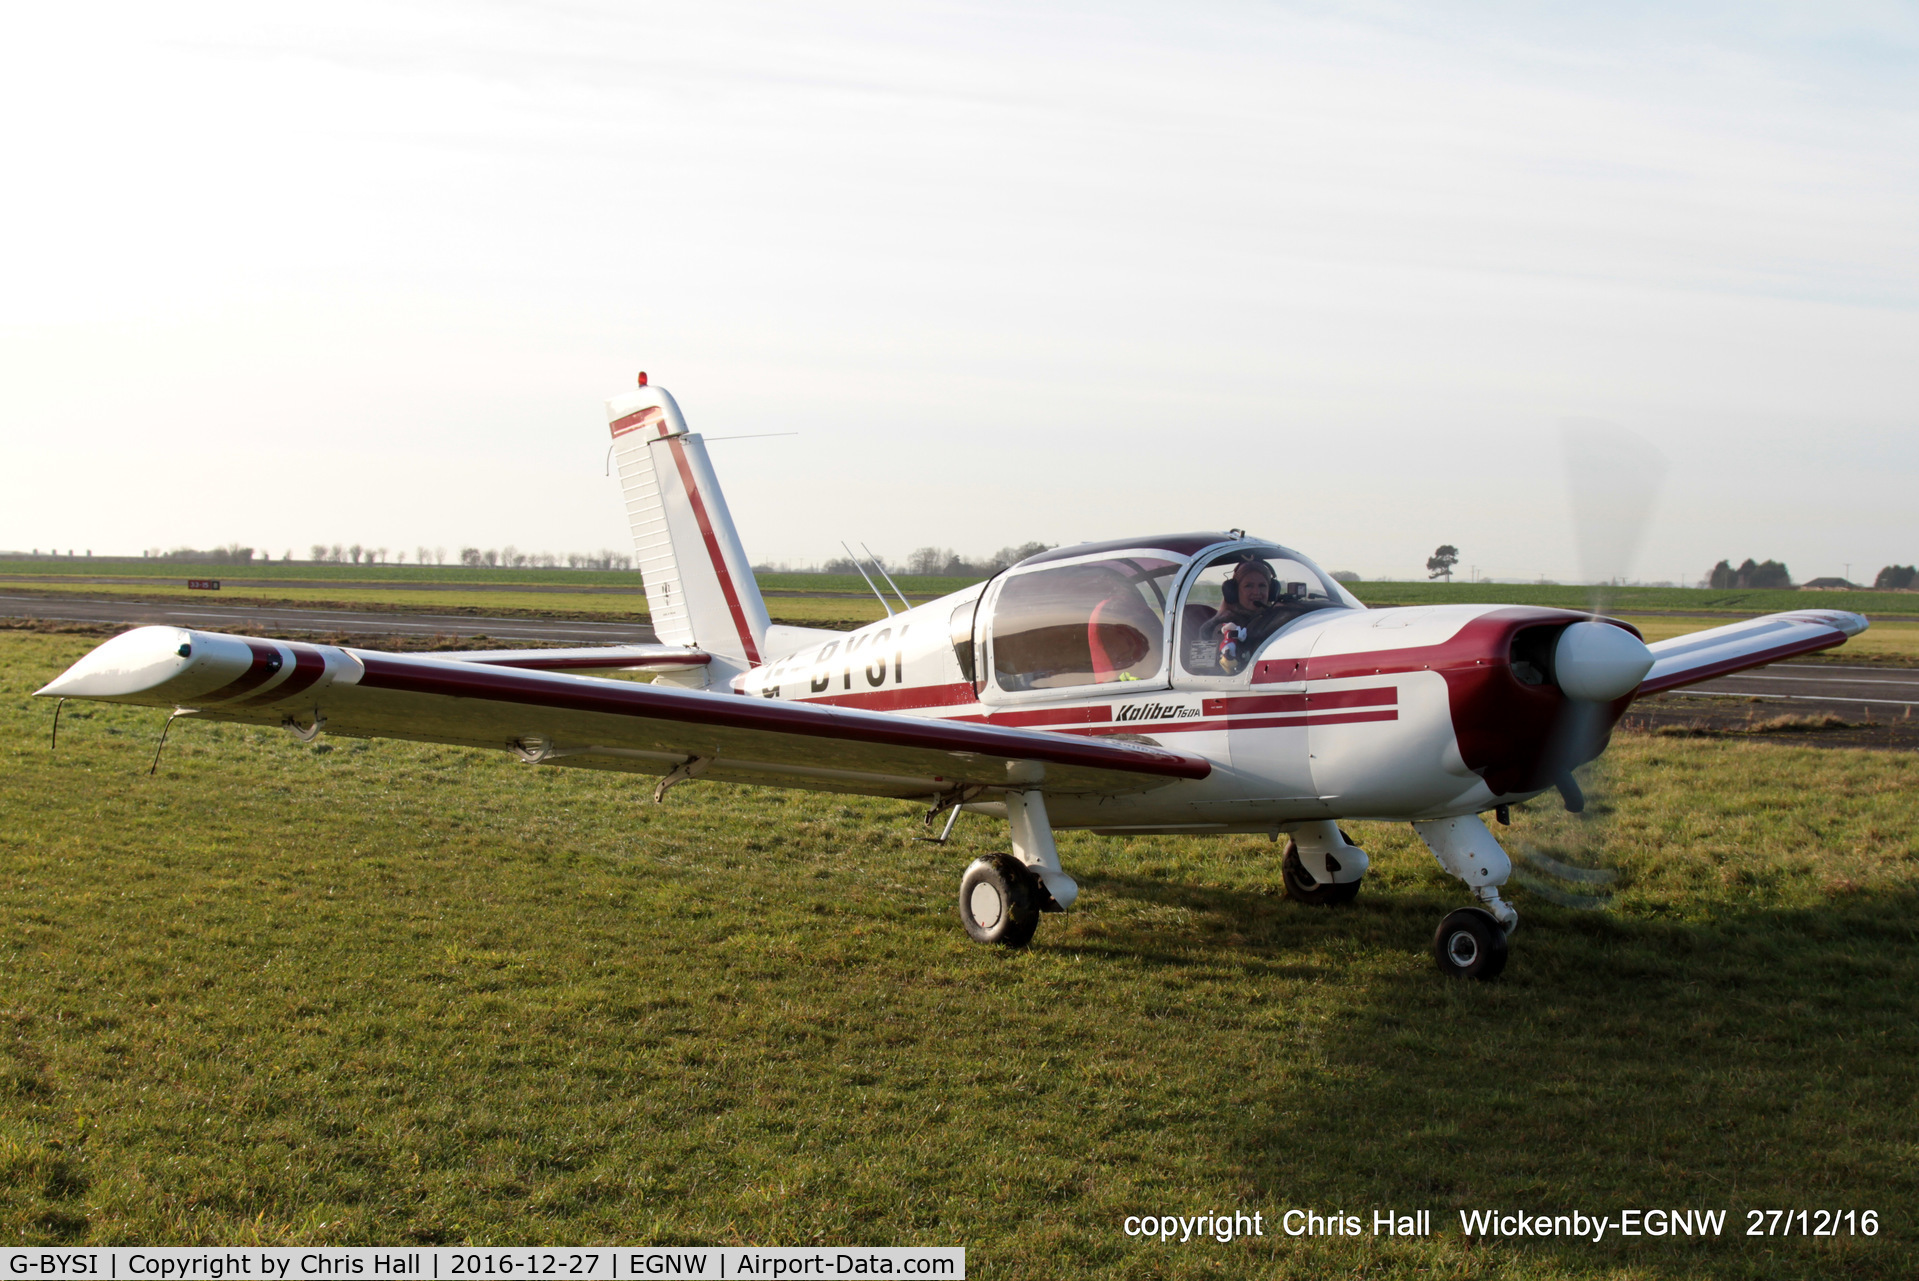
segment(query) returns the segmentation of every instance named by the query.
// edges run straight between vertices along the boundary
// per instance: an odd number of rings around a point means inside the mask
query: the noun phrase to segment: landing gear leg
[[[1035,876],[1045,893],[1042,910],[1063,911],[1071,907],[1077,897],[1078,885],[1062,871],[1042,790],[1006,791],[1004,798],[1012,831],[1014,854]]]
[[[1463,817],[1414,823],[1413,828],[1446,871],[1468,884],[1481,905],[1455,911],[1442,920],[1434,941],[1434,956],[1441,970],[1451,976],[1490,979],[1503,969],[1507,955],[1506,937],[1518,926],[1518,912],[1501,898],[1499,889],[1511,875],[1511,861],[1476,814]]]
[[[1356,897],[1369,864],[1368,856],[1351,842],[1333,821],[1305,823],[1294,829],[1282,862],[1282,881],[1286,897],[1307,905],[1349,904]]]

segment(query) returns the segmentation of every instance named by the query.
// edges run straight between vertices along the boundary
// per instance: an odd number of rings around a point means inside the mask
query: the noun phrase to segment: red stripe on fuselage
[[[973,687],[968,682],[947,685],[903,688],[791,699],[798,703],[833,705],[883,711],[914,710],[970,705],[977,701]],[[942,719],[983,719],[962,717]]]
[[[1358,689],[1254,696],[1209,698],[1202,700],[1202,712],[1209,717],[1224,714],[1301,712],[1344,707],[1366,707],[1398,704],[1398,690],[1396,684]]]
[[[1038,727],[1058,725],[1079,725],[1111,722],[1113,713],[1111,705],[1097,705],[1040,709],[1024,711],[1016,710],[961,716],[952,719],[1018,727]]]
[[[736,628],[747,661],[756,666],[761,662],[738,592],[728,569],[705,505],[685,454],[682,441],[678,436],[667,439],[668,448],[672,453],[712,564]]]

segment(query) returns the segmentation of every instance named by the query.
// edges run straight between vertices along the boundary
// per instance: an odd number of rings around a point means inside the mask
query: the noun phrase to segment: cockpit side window
[[[1245,668],[1257,646],[1290,622],[1314,610],[1351,608],[1345,595],[1315,567],[1280,547],[1240,548],[1215,557],[1193,579],[1184,598],[1180,616],[1179,645],[1182,667],[1188,674],[1209,676],[1234,675]]]
[[[979,603],[979,595],[975,594],[954,608],[950,617],[950,635],[955,655],[966,683],[977,685],[974,637],[975,614]]]
[[[992,662],[997,686],[1006,691],[1041,690],[1158,678],[1163,668],[1166,590],[1182,562],[1142,555],[1118,557],[1015,574],[1007,579],[994,606],[992,622]]]

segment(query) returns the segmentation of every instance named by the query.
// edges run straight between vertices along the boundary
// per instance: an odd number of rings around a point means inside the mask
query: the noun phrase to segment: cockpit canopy
[[[1168,652],[1179,652],[1181,672],[1195,676],[1231,676],[1240,670],[1260,643],[1308,612],[1361,606],[1314,563],[1284,547],[1223,533],[1201,533],[1054,549],[1016,565],[989,596],[990,627],[991,684],[1008,694],[1133,682],[1166,682]],[[971,669],[970,644],[961,661]]]

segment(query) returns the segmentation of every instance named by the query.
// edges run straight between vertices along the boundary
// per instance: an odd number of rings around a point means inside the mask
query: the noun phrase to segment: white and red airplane
[[[1303,554],[1236,530],[1149,535],[1047,550],[979,584],[848,632],[772,625],[699,435],[690,434],[674,398],[641,375],[639,389],[607,402],[613,445],[658,645],[407,656],[152,625],[110,639],[37,693],[156,706],[201,719],[283,726],[305,740],[322,732],[508,749],[525,762],[659,775],[654,794],[693,778],[915,799],[1006,821],[1012,850],[975,860],[960,879],[959,915],[972,938],[1015,947],[1028,943],[1042,913],[1071,908],[1079,887],[1060,865],[1053,832],[1068,828],[1108,835],[1254,833],[1290,837],[1281,868],[1286,894],[1307,904],[1350,902],[1369,867],[1341,821],[1405,821],[1477,901],[1444,917],[1433,940],[1444,972],[1487,979],[1503,969],[1516,911],[1500,897],[1513,865],[1480,816],[1558,788],[1570,808],[1581,804],[1572,769],[1597,757],[1634,698],[1840,644],[1868,626],[1863,616],[1829,609],[1783,612],[1650,645],[1626,622],[1554,608],[1460,605],[1369,610]],[[590,674],[613,669],[657,673],[650,685]]]

